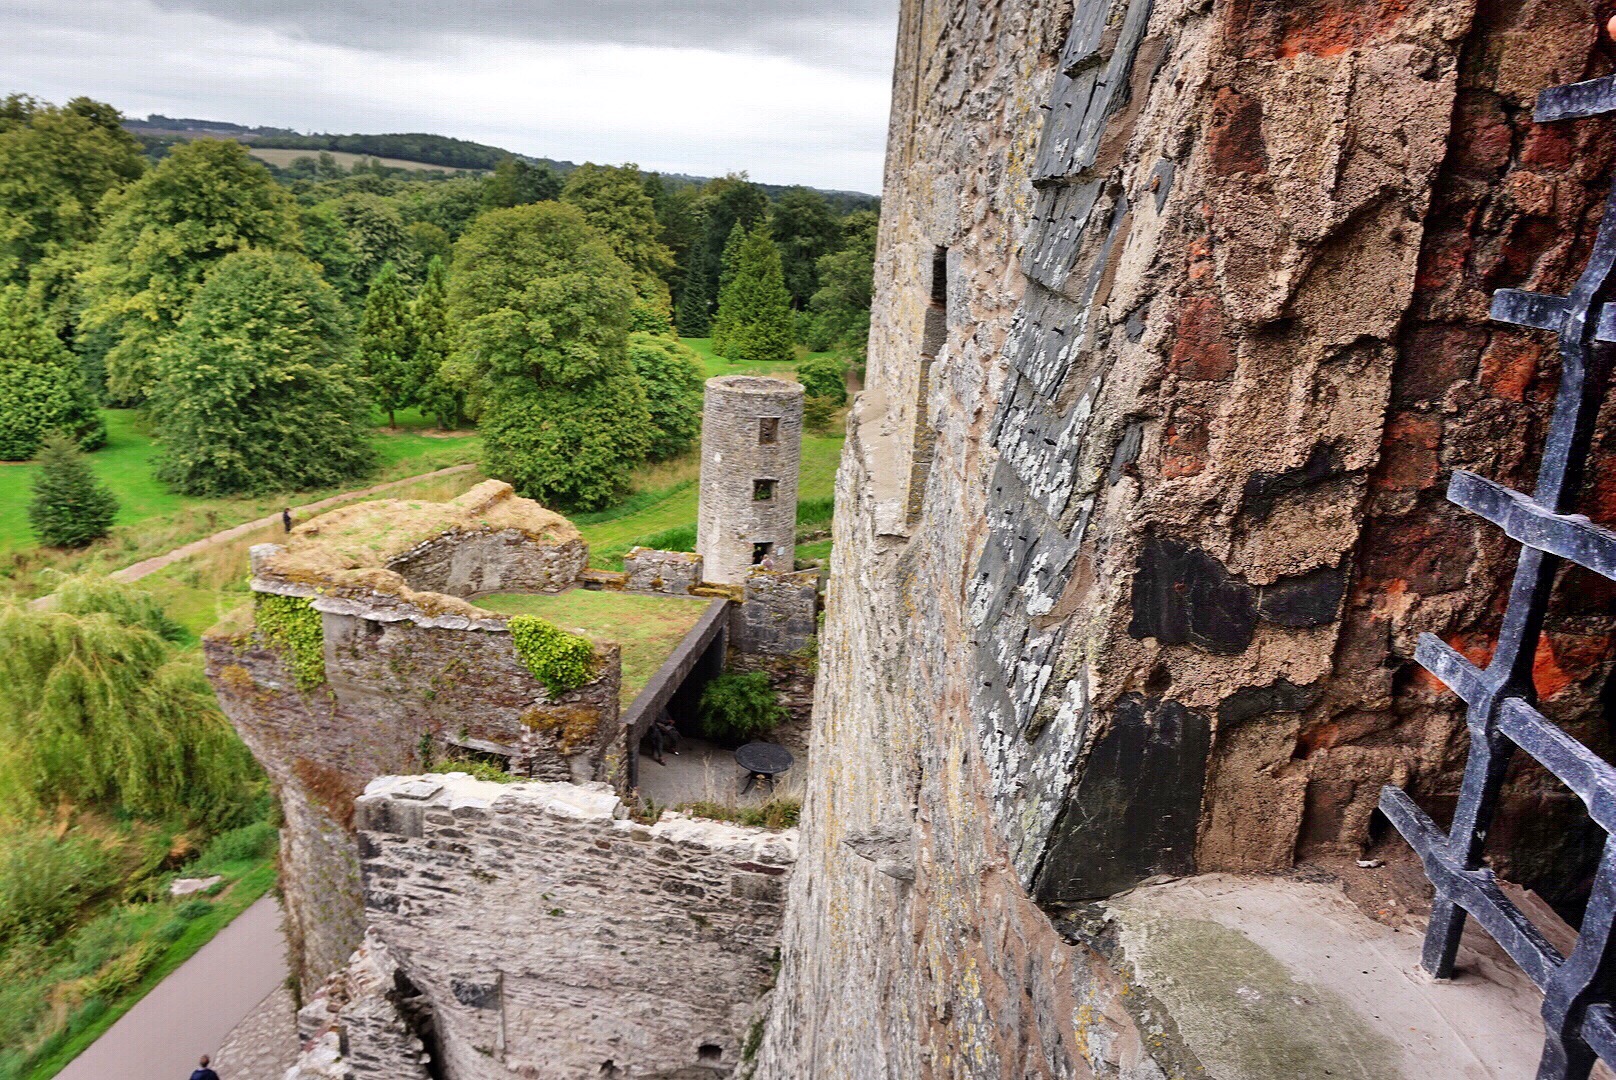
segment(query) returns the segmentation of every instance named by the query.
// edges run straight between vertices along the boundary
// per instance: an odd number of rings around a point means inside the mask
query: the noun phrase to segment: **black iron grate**
[[[1616,580],[1616,534],[1571,512],[1590,449],[1593,424],[1604,391],[1608,350],[1596,344],[1616,342],[1616,304],[1606,304],[1616,267],[1616,191],[1613,186],[1588,264],[1567,298],[1500,289],[1490,308],[1494,320],[1557,332],[1561,362],[1560,383],[1534,494],[1528,496],[1471,473],[1454,472],[1448,499],[1499,526],[1522,546],[1496,651],[1484,670],[1431,634],[1421,635],[1415,658],[1466,701],[1470,749],[1452,828],[1446,835],[1401,790],[1387,785],[1378,805],[1419,855],[1436,892],[1421,963],[1439,979],[1451,976],[1465,917],[1472,916],[1544,991],[1545,1046],[1537,1074],[1539,1080],[1586,1080],[1597,1058],[1616,1064],[1616,969],[1611,950],[1616,911],[1616,840],[1608,834],[1575,950],[1563,957],[1500,890],[1492,872],[1481,864],[1484,844],[1510,758],[1518,746],[1546,767],[1583,801],[1592,819],[1609,834],[1616,833],[1616,768],[1570,737],[1536,710],[1532,668],[1556,568],[1566,560]],[[1544,90],[1537,101],[1533,119],[1543,123],[1616,111],[1616,76]]]

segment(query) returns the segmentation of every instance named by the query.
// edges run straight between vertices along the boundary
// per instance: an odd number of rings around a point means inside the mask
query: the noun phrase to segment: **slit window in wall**
[[[721,1045],[708,1043],[700,1046],[698,1050],[698,1060],[704,1062],[717,1062],[722,1060],[723,1051]]]
[[[760,565],[770,558],[774,546],[772,542],[759,542],[753,544],[752,561],[752,565]]]
[[[907,521],[912,526],[919,518],[930,469],[935,453],[936,432],[926,423],[926,405],[929,394],[932,364],[947,342],[948,330],[948,248],[936,247],[933,254],[931,283],[924,319],[913,415],[913,436],[910,460],[910,473],[906,512]]]
[[[761,478],[753,480],[753,501],[772,501],[775,495],[776,479]]]
[[[765,417],[759,419],[759,430],[758,441],[759,445],[772,445],[778,443],[780,417]]]

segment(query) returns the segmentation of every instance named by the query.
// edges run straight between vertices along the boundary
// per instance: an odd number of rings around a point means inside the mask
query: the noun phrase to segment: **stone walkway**
[[[223,1080],[280,1080],[288,1068],[295,1064],[299,1053],[294,998],[290,989],[282,984],[241,1021],[220,1046],[214,1057],[213,1066]]]
[[[642,754],[639,761],[639,793],[665,809],[689,802],[707,801],[727,806],[760,805],[776,796],[801,797],[808,766],[806,755],[795,750],[793,768],[780,777],[774,789],[765,784],[754,784],[752,790],[742,795],[739,789],[744,786],[745,774],[735,763],[734,753],[697,738],[681,737],[678,754],[664,753],[665,765],[659,765],[648,755]]]

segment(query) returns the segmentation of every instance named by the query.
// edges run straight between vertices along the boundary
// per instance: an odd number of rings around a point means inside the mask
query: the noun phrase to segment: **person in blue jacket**
[[[218,1074],[210,1067],[210,1059],[208,1055],[203,1055],[200,1059],[199,1067],[190,1075],[190,1080],[220,1080]]]

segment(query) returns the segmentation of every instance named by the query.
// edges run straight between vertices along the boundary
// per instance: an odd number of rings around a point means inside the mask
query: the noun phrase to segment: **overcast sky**
[[[0,93],[20,91],[58,103],[81,93],[111,103],[133,117],[157,113],[329,132],[423,131],[486,142],[529,154],[709,175],[745,170],[757,181],[879,192],[898,0],[0,0]]]

